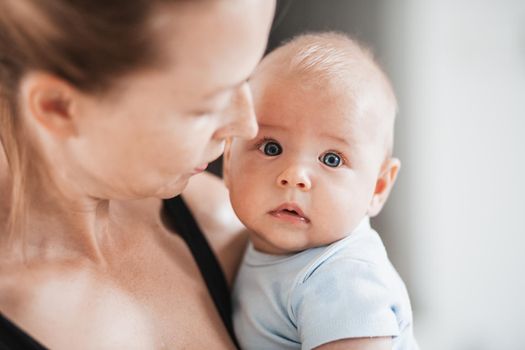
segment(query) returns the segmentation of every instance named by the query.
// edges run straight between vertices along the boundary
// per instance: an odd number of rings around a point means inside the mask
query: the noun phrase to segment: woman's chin
[[[154,196],[161,199],[167,199],[175,197],[181,194],[186,187],[190,178],[189,176],[181,176],[176,180],[166,184],[160,188],[159,188]]]

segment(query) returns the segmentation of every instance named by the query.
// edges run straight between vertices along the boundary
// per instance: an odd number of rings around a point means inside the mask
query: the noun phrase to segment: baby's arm
[[[304,348],[327,349],[344,349],[357,350],[370,349],[379,350],[392,348],[392,336],[399,336],[399,327],[388,283],[384,281],[383,274],[377,265],[343,256],[326,261],[315,268],[313,272],[305,277],[303,281],[298,283],[292,295],[291,306],[289,314],[297,326],[300,340]]]
[[[344,339],[327,343],[315,348],[315,350],[392,350],[392,341],[391,337],[368,337],[366,338],[356,338]]]

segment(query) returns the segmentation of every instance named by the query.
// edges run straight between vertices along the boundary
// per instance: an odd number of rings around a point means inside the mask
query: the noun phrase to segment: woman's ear
[[[367,212],[368,216],[372,217],[376,216],[380,212],[386,201],[392,189],[396,179],[401,166],[400,160],[396,158],[388,158],[384,163],[381,169],[381,172],[376,182],[374,193]]]
[[[227,138],[225,142],[225,150],[223,156],[223,172],[222,174],[223,180],[225,184],[228,189],[230,188],[229,177],[230,168],[231,150],[232,142],[233,142],[232,138]]]
[[[41,127],[51,134],[61,138],[65,138],[76,135],[74,112],[75,100],[77,93],[68,83],[50,74],[38,72],[33,72],[28,74],[21,80],[21,103],[31,124]]]

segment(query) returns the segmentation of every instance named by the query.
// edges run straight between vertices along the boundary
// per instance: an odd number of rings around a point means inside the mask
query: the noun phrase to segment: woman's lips
[[[194,169],[193,173],[196,174],[200,173],[204,171],[205,171],[208,166],[208,163],[206,163]]]
[[[310,219],[304,215],[304,213],[299,206],[293,203],[286,203],[281,205],[268,213],[278,219],[287,222],[295,224],[310,224]]]

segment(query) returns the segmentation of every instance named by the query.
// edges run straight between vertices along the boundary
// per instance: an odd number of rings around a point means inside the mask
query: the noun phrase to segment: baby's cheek
[[[318,220],[320,220],[325,231],[325,235],[329,235],[333,238],[342,238],[342,235],[345,234],[348,229],[349,223],[352,219],[354,212],[349,200],[337,200],[336,196],[330,196],[316,201],[321,204],[318,208]]]
[[[258,189],[257,186],[253,186],[243,178],[241,175],[233,186],[231,193],[232,204],[235,211],[241,220],[248,220],[252,216],[255,209],[258,203],[258,198],[257,193]]]

